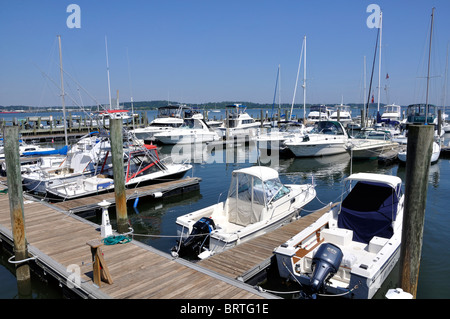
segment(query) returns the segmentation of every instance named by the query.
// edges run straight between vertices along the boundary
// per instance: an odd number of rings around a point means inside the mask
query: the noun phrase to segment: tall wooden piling
[[[4,143],[4,149],[7,175],[8,191],[10,210],[11,223],[14,243],[14,258],[15,262],[28,259],[27,241],[26,239],[24,213],[22,183],[19,154],[19,126],[8,126],[3,129]],[[19,295],[23,296],[27,296],[31,295],[30,269],[28,263],[24,262],[22,263],[16,263],[16,275]]]
[[[407,159],[406,164],[405,199],[402,238],[400,261],[400,283],[403,290],[410,293],[416,298],[419,271],[423,234],[426,202],[428,183],[428,176],[431,159],[432,148],[434,129],[434,125],[410,125],[408,129]]]
[[[122,119],[110,119],[110,131],[111,141],[112,161],[113,167],[114,187],[115,193],[116,215],[118,231],[120,233],[124,233],[128,231],[128,222],[126,201],[125,182],[123,159],[123,138],[122,127],[123,129]]]

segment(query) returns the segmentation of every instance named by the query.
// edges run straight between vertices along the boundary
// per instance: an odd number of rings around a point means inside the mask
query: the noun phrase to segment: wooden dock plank
[[[53,265],[58,265],[56,272],[73,265],[79,265],[81,272],[81,280],[89,297],[134,298],[237,298],[270,298],[275,297],[265,293],[261,293],[256,290],[237,281],[232,281],[211,271],[185,261],[174,260],[168,254],[158,253],[150,247],[138,242],[132,241],[126,244],[108,245],[101,246],[105,261],[114,282],[110,285],[103,282],[100,288],[86,288],[92,286],[92,259],[90,248],[86,243],[91,239],[100,239],[99,226],[83,220],[79,217],[65,214],[39,202],[24,205],[26,234],[30,249],[34,252],[39,252],[38,261],[42,263],[46,262]],[[3,203],[0,207],[1,235],[11,237],[11,225],[9,209],[9,202],[0,196]]]
[[[177,180],[142,186],[135,188],[126,189],[126,195],[127,201],[140,197],[153,196],[151,195],[157,192],[169,192],[178,189],[186,188],[195,186],[199,184],[200,179],[195,177],[186,177],[186,178]],[[115,201],[115,196],[114,192],[105,193],[76,199],[61,201],[52,204],[55,206],[64,211],[78,212],[93,209],[99,209],[98,203],[105,200],[114,205]]]

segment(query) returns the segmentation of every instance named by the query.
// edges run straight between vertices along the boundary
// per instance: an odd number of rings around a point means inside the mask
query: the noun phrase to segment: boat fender
[[[303,142],[306,142],[310,140],[309,136],[307,135],[306,134],[303,138]]]

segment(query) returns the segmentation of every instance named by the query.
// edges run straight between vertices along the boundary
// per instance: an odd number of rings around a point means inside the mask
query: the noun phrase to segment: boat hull
[[[324,156],[340,154],[346,152],[345,145],[345,140],[335,140],[328,143],[300,143],[296,144],[290,143],[286,143],[286,145],[292,152],[296,157],[309,157]]]

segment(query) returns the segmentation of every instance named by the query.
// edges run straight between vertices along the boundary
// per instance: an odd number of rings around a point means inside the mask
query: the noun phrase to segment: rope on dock
[[[11,260],[15,258],[15,255],[11,256],[8,260],[8,262],[14,264],[18,264],[23,263],[28,261],[37,259],[38,258],[34,256],[32,257],[17,261],[15,261]]]
[[[132,240],[128,237],[121,235],[117,235],[119,236],[110,236],[102,239],[102,242],[106,245],[125,244],[131,241]]]

